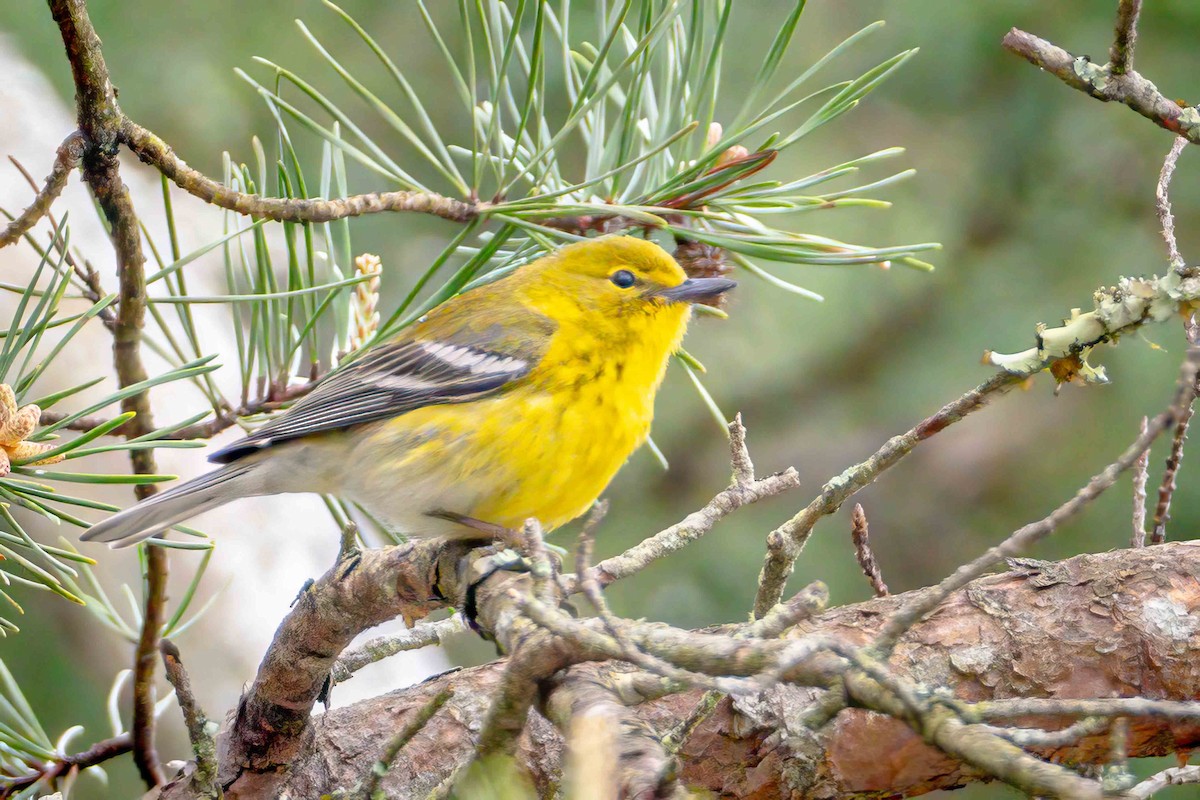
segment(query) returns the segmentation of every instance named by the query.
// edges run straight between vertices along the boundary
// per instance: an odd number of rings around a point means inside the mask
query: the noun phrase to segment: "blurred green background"
[[[739,512],[701,542],[608,592],[616,612],[693,626],[743,619],[752,600],[767,532],[805,505],[822,483],[990,374],[979,362],[985,348],[1011,352],[1033,345],[1034,326],[1090,306],[1092,289],[1126,275],[1162,271],[1166,262],[1153,209],[1154,185],[1171,136],[1123,107],[1101,104],[1073,91],[1000,49],[1000,37],[1014,25],[1102,61],[1108,49],[1115,2],[1087,2],[811,0],[787,60],[798,71],[867,22],[884,18],[888,26],[840,60],[826,76],[854,76],[896,52],[917,45],[921,53],[858,108],[786,153],[765,175],[786,180],[894,144],[909,152],[887,166],[916,167],[917,177],[883,192],[892,210],[842,209],[794,216],[786,225],[872,246],[940,240],[932,275],[902,269],[772,266],[779,275],[826,295],[824,304],[805,301],[745,276],[726,321],[700,320],[689,339],[689,350],[708,366],[707,384],[724,412],[743,412],[760,473],[795,465],[805,485],[799,491]],[[1179,326],[1164,326],[1097,354],[1113,384],[1096,388],[1065,387],[1057,397],[1047,377],[935,438],[857,498],[868,512],[876,555],[894,592],[924,586],[1067,498],[1131,440],[1142,415],[1158,412],[1171,394],[1183,343]],[[320,2],[211,0],[192,4],[94,0],[89,6],[126,112],[160,135],[196,168],[218,174],[222,149],[247,159],[251,134],[269,138],[274,126],[262,102],[231,72],[236,65],[266,79],[250,57],[262,55],[336,91],[337,82],[298,35],[292,20],[300,16],[353,71],[376,74],[370,54]],[[682,372],[673,369],[660,402],[654,437],[672,464],[665,473],[647,453],[637,453],[608,492],[614,508],[600,536],[599,556],[611,555],[699,507],[729,480],[725,444]],[[1154,3],[1144,15],[1136,66],[1170,96],[1196,102],[1200,4],[1178,0]],[[381,253],[392,271],[385,276],[384,316],[455,229],[453,224],[397,214],[354,220],[355,250]],[[0,646],[52,731],[79,720],[70,705],[54,702],[53,686],[97,679],[69,658],[70,640],[28,632]],[[793,589],[817,577],[829,583],[835,603],[863,600],[870,593],[853,560],[848,508],[821,523],[795,570]],[[1124,482],[1032,554],[1045,559],[1119,547],[1128,542],[1130,489]],[[70,99],[71,88],[58,34],[43,5],[0,3],[0,47],[17,47]],[[739,100],[789,3],[758,0],[738,5],[724,79],[727,103]],[[413,4],[346,0],[341,4],[403,64],[438,63]],[[1187,222],[1200,206],[1195,160],[1183,157],[1173,194],[1184,258],[1200,253],[1200,239]],[[1189,539],[1197,521],[1195,472],[1184,464],[1169,536]],[[462,115],[448,90],[445,108],[431,108],[442,131],[462,131]],[[462,643],[452,653],[464,662],[485,659],[491,652],[481,644]],[[445,79],[439,69],[415,70],[427,90]],[[365,116],[368,131],[390,142],[390,134]],[[1164,455],[1153,451],[1153,486]]]

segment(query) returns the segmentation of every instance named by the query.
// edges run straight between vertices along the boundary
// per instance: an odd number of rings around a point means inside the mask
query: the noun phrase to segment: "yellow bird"
[[[292,492],[332,493],[358,503],[394,530],[413,537],[477,536],[490,525],[517,530],[531,516],[551,530],[585,513],[650,430],[655,396],[669,360],[685,334],[693,302],[715,298],[736,284],[725,278],[688,278],[673,258],[656,244],[628,236],[610,236],[573,244],[515,270],[511,275],[457,296],[321,382],[314,391],[247,437],[209,457],[223,467],[154,496],[92,527],[81,538],[123,547],[155,535],[195,515],[238,498]]]

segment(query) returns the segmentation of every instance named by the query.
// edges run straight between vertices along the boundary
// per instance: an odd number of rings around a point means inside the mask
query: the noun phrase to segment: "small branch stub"
[[[1132,532],[1130,546],[1134,548],[1144,547],[1146,535],[1145,526],[1146,510],[1149,454],[1149,450],[1145,450],[1138,458],[1133,467],[1133,503]],[[1140,428],[1140,435],[1145,435],[1148,427],[1148,417],[1143,417]]]
[[[888,588],[882,577],[881,571],[876,561],[869,542],[868,524],[864,509],[861,504],[856,504],[852,513],[852,536],[857,560],[876,597],[883,597],[889,594]]]

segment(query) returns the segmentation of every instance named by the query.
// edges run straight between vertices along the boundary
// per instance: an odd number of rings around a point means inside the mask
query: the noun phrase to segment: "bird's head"
[[[690,303],[712,299],[736,285],[734,281],[723,278],[689,278],[672,256],[655,243],[631,236],[611,235],[568,245],[550,256],[521,268],[527,275],[526,285],[538,296],[538,305],[563,322],[563,316],[600,317],[614,319],[667,314],[685,321]]]

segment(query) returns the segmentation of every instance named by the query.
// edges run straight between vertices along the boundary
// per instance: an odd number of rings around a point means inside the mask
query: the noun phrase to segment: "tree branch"
[[[1145,800],[1164,788],[1171,786],[1176,786],[1200,783],[1200,766],[1195,765],[1191,766],[1170,768],[1157,773],[1133,787],[1126,795],[1135,800]]]
[[[935,588],[917,594],[916,599],[888,621],[875,646],[882,653],[889,652],[901,635],[927,614],[939,606],[948,595],[984,574],[998,561],[1016,555],[1051,533],[1113,485],[1119,476],[1133,465],[1159,435],[1176,424],[1191,407],[1197,391],[1197,376],[1200,371],[1200,348],[1192,347],[1182,366],[1176,398],[1171,407],[1153,419],[1120,457],[1093,478],[1069,500],[1043,519],[1024,526],[1010,535],[1006,540],[972,561],[960,567]]]
[[[180,428],[163,437],[174,440],[209,439],[237,424],[240,419],[257,414],[277,410],[287,404],[304,396],[313,390],[321,379],[317,378],[301,385],[286,387],[283,391],[270,394],[265,398],[249,401],[236,408],[228,410],[212,418]]]
[[[1002,395],[1021,382],[1026,376],[1002,372],[942,408],[906,433],[889,440],[867,460],[851,467],[825,484],[820,495],[798,514],[767,536],[767,552],[759,579],[759,586],[754,605],[754,616],[759,619],[780,601],[787,580],[814,527],[820,519],[836,512],[849,497],[878,478],[880,474],[900,461],[920,443],[985,405],[994,397]]]
[[[324,222],[365,214],[389,211],[425,213],[456,222],[466,222],[476,218],[487,209],[488,203],[462,201],[427,192],[409,191],[379,192],[334,199],[273,198],[237,192],[203,175],[174,154],[173,150],[160,138],[127,118],[122,118],[119,139],[145,163],[155,168],[185,191],[209,203],[238,213],[288,222]]]
[[[1197,703],[1161,703],[1161,699],[1193,697],[1200,682],[1200,664],[1186,656],[1196,631],[1178,622],[1200,604],[1200,544],[1171,543],[1156,547],[1083,556],[979,579],[949,596],[937,613],[901,637],[886,667],[897,679],[946,688],[948,696],[984,702],[967,705],[961,716],[944,707],[926,734],[951,747],[968,747],[975,738],[996,736],[975,722],[1004,714],[1022,726],[1065,728],[1074,716],[1130,716],[1129,756],[1142,757],[1200,745]],[[788,675],[792,682],[722,702],[679,751],[680,774],[685,784],[731,796],[788,795],[839,797],[886,791],[905,796],[967,784],[986,776],[929,746],[902,721],[854,707],[841,711],[834,723],[809,733],[802,723],[837,658],[819,660]],[[395,759],[380,789],[420,797],[441,783],[475,751],[476,737],[505,666],[503,661],[452,674],[311,719],[288,770],[276,774],[272,791],[314,797],[360,781],[378,758],[379,746],[443,689],[453,689],[455,697]],[[643,647],[651,636],[686,665],[747,673],[758,669],[752,654],[779,653],[817,636],[852,646],[869,644],[889,617],[914,599],[910,592],[836,609],[801,624],[787,640],[736,643],[726,635],[674,632],[664,626],[643,626],[632,637]],[[548,791],[561,780],[562,739],[541,716],[531,715],[517,753],[541,790]],[[662,732],[679,724],[698,703],[700,691],[679,692],[636,706],[630,719]],[[430,567],[428,544],[387,559],[395,573],[447,586],[453,558],[440,558],[441,570]],[[513,617],[506,589],[528,584],[528,577],[497,573],[483,581],[480,602],[493,622]],[[1108,737],[1096,732],[1052,749],[1056,760],[1099,764],[1108,758]],[[594,665],[605,686],[617,687],[628,666]],[[861,681],[849,689],[870,700],[870,689]],[[367,576],[349,579],[353,587],[372,586]],[[188,797],[183,787],[172,787],[164,797]],[[1028,700],[1008,700],[1022,693],[1042,695]],[[470,580],[465,568],[449,581]],[[307,661],[299,658],[292,663],[307,672]]]
[[[78,130],[71,133],[58,147],[50,175],[46,179],[44,187],[38,191],[33,202],[0,232],[0,248],[15,243],[45,215],[67,184],[71,171],[80,164],[84,147],[83,134]]]
[[[73,770],[84,770],[130,752],[133,746],[132,737],[129,733],[123,733],[115,737],[96,743],[86,750],[43,765],[38,771],[16,778],[0,778],[0,798],[9,798],[40,784],[51,786],[58,779],[64,777]]]
[[[117,261],[119,301],[113,333],[114,365],[121,388],[146,380],[147,374],[139,352],[146,309],[146,286],[139,223],[128,191],[121,178],[116,152],[122,116],[102,53],[100,40],[89,19],[84,0],[49,0],[51,13],[60,30],[76,86],[77,120],[83,142],[82,171],[107,221]],[[146,582],[143,624],[135,656],[133,725],[134,757],[143,778],[150,787],[163,783],[154,743],[154,678],[159,634],[165,619],[167,557],[164,549],[150,546],[146,551]],[[155,430],[147,391],[143,391],[122,401],[122,411],[137,414],[124,428],[125,436],[136,437]],[[137,474],[157,473],[153,449],[130,450],[133,471]],[[134,487],[139,500],[157,491],[152,483]]]
[[[220,784],[227,796],[272,796],[283,775],[281,771],[300,754],[310,734],[309,715],[330,676],[342,651],[358,633],[400,615],[417,620],[437,606],[437,577],[442,568],[453,570],[454,559],[466,553],[466,547],[431,540],[350,555],[302,592],[291,612],[282,622],[249,690],[241,698],[232,727],[219,738]]]
[[[1181,154],[1188,141],[1182,137],[1176,137],[1164,161],[1156,187],[1155,208],[1160,221],[1162,233],[1167,246],[1169,263],[1172,268],[1178,270],[1184,268],[1185,262],[1179,250],[1175,233],[1174,220],[1169,199],[1168,189]]]
[[[1114,70],[1114,64],[1099,65],[1082,56],[1077,57],[1054,44],[1024,31],[1014,28],[1002,38],[1003,47],[1058,78],[1069,86],[1102,101],[1114,101],[1122,103],[1158,125],[1194,143],[1200,142],[1200,113],[1193,107],[1182,107],[1162,94],[1154,84],[1132,69],[1133,22],[1135,14],[1131,17],[1123,57],[1120,51],[1122,40],[1119,35],[1114,47],[1118,68],[1122,57],[1130,68],[1125,71]],[[1121,5],[1122,13],[1135,4],[1125,0]]]
[[[445,619],[434,622],[423,622],[402,633],[374,638],[340,655],[332,671],[331,683],[335,685],[351,678],[355,672],[370,664],[375,663],[398,653],[441,644],[446,637],[466,630],[466,625],[459,613]]]
[[[208,800],[216,800],[221,796],[216,786],[217,764],[215,746],[209,720],[197,703],[191,687],[190,678],[183,666],[178,648],[169,640],[164,639],[158,644],[162,655],[166,677],[174,689],[185,723],[195,759],[194,763],[195,769],[191,776],[192,785],[197,795]]]

